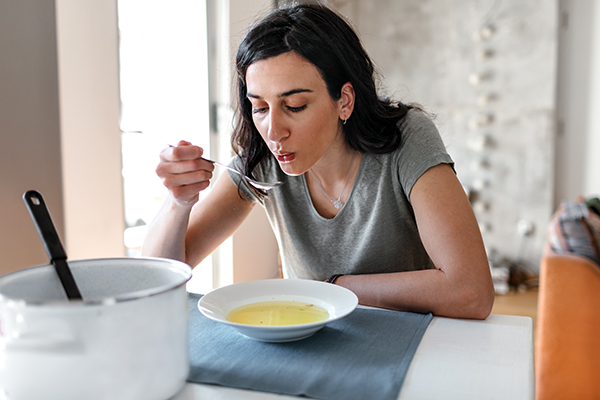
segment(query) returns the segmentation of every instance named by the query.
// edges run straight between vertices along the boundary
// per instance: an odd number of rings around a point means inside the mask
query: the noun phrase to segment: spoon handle
[[[235,169],[223,163],[209,159],[202,157],[202,159],[225,168],[238,174],[245,178],[248,178],[242,172]]]
[[[220,166],[225,168],[239,175],[244,179],[251,185],[256,188],[264,190],[270,190],[284,183],[280,181],[276,182],[260,182],[253,179],[249,177],[240,171],[223,163],[206,158],[201,157],[201,159]],[[168,144],[169,147],[175,147],[174,145]]]
[[[31,189],[23,194],[23,199],[25,203],[48,255],[57,272],[67,296],[71,300],[81,300],[82,297],[69,267],[66,261],[67,256],[54,225],[41,193]]]

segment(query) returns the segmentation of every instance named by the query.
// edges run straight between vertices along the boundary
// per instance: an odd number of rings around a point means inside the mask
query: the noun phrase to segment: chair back
[[[541,260],[536,342],[535,351],[536,400],[564,399],[600,399],[600,267],[588,258],[573,254],[557,254],[547,250]]]

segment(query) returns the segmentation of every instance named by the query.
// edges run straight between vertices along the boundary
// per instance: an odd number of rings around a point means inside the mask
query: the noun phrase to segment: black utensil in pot
[[[82,300],[82,297],[67,262],[67,256],[54,225],[42,195],[38,192],[34,190],[28,190],[23,195],[23,199],[31,216],[51,262],[54,266],[69,300]]]

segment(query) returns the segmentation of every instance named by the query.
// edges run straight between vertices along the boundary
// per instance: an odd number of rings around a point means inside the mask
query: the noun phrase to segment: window
[[[118,0],[120,43],[121,119],[126,230],[124,235],[128,256],[139,256],[146,229],[160,208],[168,192],[153,172],[157,164],[159,152],[170,144],[175,144],[181,139],[188,140],[205,148],[206,154],[210,157],[210,145],[206,0]],[[194,269],[194,277],[188,285],[188,290],[205,293],[212,288],[212,258],[208,257],[199,267]]]

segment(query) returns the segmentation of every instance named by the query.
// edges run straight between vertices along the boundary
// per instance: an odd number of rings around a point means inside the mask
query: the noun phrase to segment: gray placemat
[[[408,368],[424,333],[432,319],[432,315],[373,309],[358,308],[345,318],[332,322],[309,338],[294,342],[282,343],[263,343],[247,338],[230,327],[206,318],[196,307],[201,295],[189,293],[189,342],[191,370],[188,381],[291,395],[306,396],[318,399],[340,399],[357,400],[372,399],[393,400],[397,399]]]

